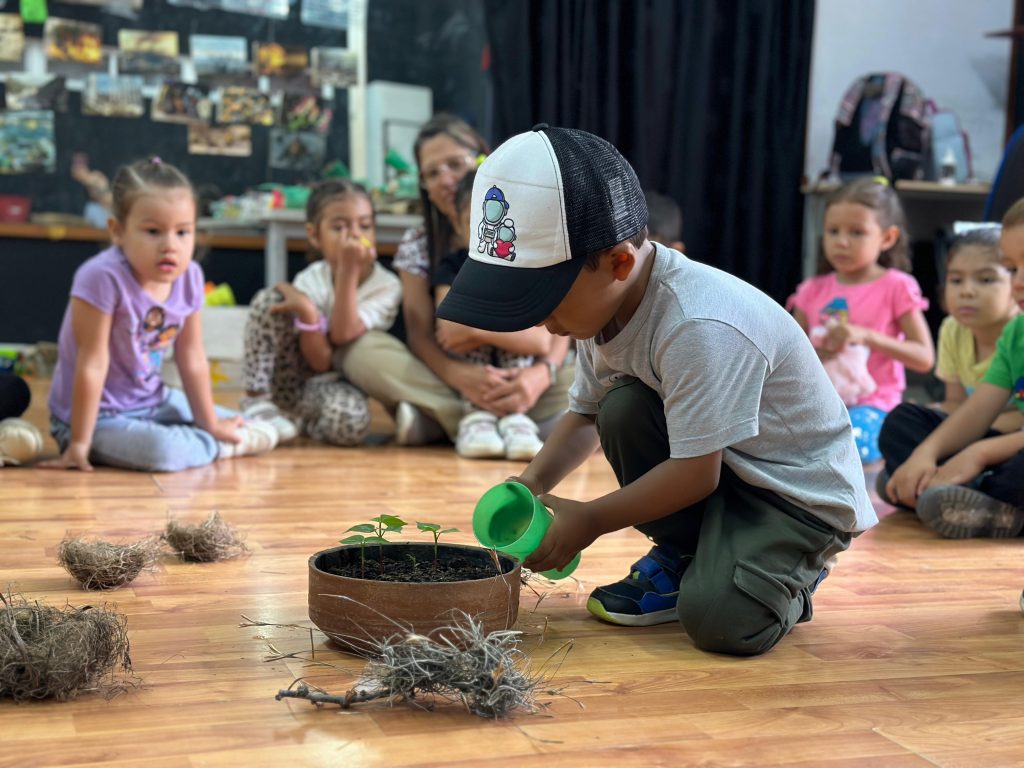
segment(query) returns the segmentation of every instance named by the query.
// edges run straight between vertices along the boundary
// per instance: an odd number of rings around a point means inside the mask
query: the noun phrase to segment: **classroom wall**
[[[456,112],[488,134],[487,109],[490,91],[489,81],[481,72],[482,53],[486,43],[482,5],[476,0],[370,0],[367,10],[367,78],[403,82],[432,88],[435,109]],[[238,192],[267,178],[265,129],[254,130],[254,155],[250,158],[213,158],[184,155],[183,126],[150,122],[148,117],[135,120],[80,116],[78,93],[72,93],[68,112],[57,119],[57,173],[0,176],[0,194],[27,194],[35,197],[35,210],[60,210],[79,214],[86,199],[83,189],[68,177],[71,152],[80,148],[92,152],[97,166],[109,171],[118,163],[154,151],[194,172],[197,182],[214,181],[226,192]],[[6,292],[0,303],[0,343],[27,343],[56,339],[75,269],[102,246],[94,243],[0,238],[0,285]],[[274,34],[280,41],[325,44],[318,31],[310,31],[297,23],[299,4],[293,4],[291,20],[274,24],[240,15],[175,8],[164,0],[147,0],[144,8],[160,19],[138,27],[175,28],[185,33],[241,33],[245,24],[262,25],[252,33],[256,39]],[[230,283],[240,301],[245,303],[263,283],[263,251],[214,251],[202,262],[208,280]],[[339,91],[335,124],[337,133],[329,144],[330,153],[348,161],[347,95]],[[81,15],[109,26],[104,39],[113,43],[118,28],[134,25],[82,5]],[[290,261],[290,276],[303,266],[302,256],[296,253]],[[69,11],[64,3],[50,2],[51,13]],[[175,138],[177,149],[169,151],[167,137]],[[119,141],[109,141],[115,129],[122,131]],[[329,41],[338,45],[344,40],[336,34]]]
[[[976,176],[984,181],[993,179],[1003,152],[1011,45],[1007,38],[985,38],[984,33],[1011,27],[1013,16],[1013,0],[850,0],[818,0],[812,61],[805,172],[813,180],[827,167],[832,143],[834,119],[843,93],[858,76],[875,71],[898,71],[911,78],[938,106],[956,111],[970,138]]]
[[[87,199],[84,189],[69,178],[72,153],[79,151],[89,154],[93,166],[111,175],[119,165],[154,153],[181,167],[198,186],[213,185],[223,194],[238,194],[264,181],[299,184],[310,174],[268,167],[270,127],[252,127],[252,156],[242,157],[191,155],[187,152],[187,126],[154,121],[150,119],[151,98],[145,99],[146,115],[140,119],[82,116],[80,92],[69,92],[68,111],[55,113],[56,173],[0,174],[0,194],[27,195],[33,199],[33,212],[58,211],[80,214]],[[476,0],[371,0],[367,6],[366,28],[367,78],[431,87],[435,109],[457,112],[485,131],[487,81],[480,71],[481,53],[486,43],[482,8]],[[347,33],[301,24],[299,2],[292,4],[289,19],[277,20],[221,11],[206,11],[172,5],[166,0],[147,0],[135,19],[127,19],[91,6],[71,5],[54,0],[50,4],[51,15],[101,24],[105,46],[115,46],[119,29],[141,29],[178,31],[183,58],[188,56],[189,34],[226,34],[246,37],[250,42],[270,40],[304,46],[345,46]],[[338,158],[349,164],[348,90],[337,88],[332,105],[335,112],[327,138],[327,160]],[[42,35],[42,25],[27,25],[26,36],[37,39]],[[23,71],[23,65],[0,64],[2,72]],[[15,12],[15,3],[0,1],[0,10]],[[85,68],[75,75],[85,78]]]

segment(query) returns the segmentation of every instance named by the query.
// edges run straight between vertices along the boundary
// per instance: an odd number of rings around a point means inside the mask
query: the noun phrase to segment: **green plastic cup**
[[[553,518],[551,513],[526,485],[515,482],[505,482],[490,489],[478,500],[473,517],[473,531],[478,541],[484,546],[523,560],[535,551],[549,527]],[[577,555],[564,569],[546,571],[541,574],[551,579],[563,579],[573,572],[579,564],[581,554]]]

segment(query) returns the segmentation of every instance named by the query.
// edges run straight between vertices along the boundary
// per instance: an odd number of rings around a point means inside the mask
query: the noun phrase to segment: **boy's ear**
[[[123,227],[120,221],[113,217],[109,217],[107,222],[108,230],[114,243],[119,245],[119,242],[123,234]]]
[[[636,265],[636,253],[630,244],[626,243],[620,243],[611,250],[606,256],[610,262],[612,275],[616,280],[623,281],[627,279]]]
[[[315,249],[320,250],[320,245],[316,227],[308,221],[305,226],[306,228],[307,238]]]

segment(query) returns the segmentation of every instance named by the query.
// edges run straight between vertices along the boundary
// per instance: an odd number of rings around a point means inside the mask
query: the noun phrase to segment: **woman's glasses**
[[[476,161],[474,156],[467,154],[448,158],[431,167],[422,169],[420,173],[421,183],[426,187],[432,187],[437,185],[447,173],[459,179],[469,169],[475,165]]]

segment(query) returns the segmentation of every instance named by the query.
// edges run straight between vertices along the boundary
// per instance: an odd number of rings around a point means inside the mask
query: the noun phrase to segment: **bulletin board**
[[[316,176],[322,168],[271,168],[271,146],[276,126],[251,125],[251,151],[245,156],[189,154],[189,128],[186,124],[154,121],[151,116],[153,96],[144,98],[145,115],[137,118],[84,115],[82,109],[85,93],[72,87],[91,72],[104,73],[108,68],[92,69],[65,62],[47,62],[48,73],[66,74],[68,85],[66,110],[53,112],[53,133],[56,155],[53,173],[0,173],[0,195],[24,195],[32,198],[33,211],[81,212],[87,199],[84,189],[69,176],[73,153],[87,153],[91,166],[110,175],[121,165],[154,153],[183,169],[198,187],[214,195],[240,193],[262,182],[300,183]],[[190,59],[190,35],[215,35],[244,37],[252,61],[252,43],[274,42],[310,50],[315,47],[346,48],[348,30],[303,24],[300,2],[293,0],[275,0],[288,6],[288,18],[278,19],[222,10],[203,10],[204,0],[119,0],[115,9],[49,0],[49,16],[97,24],[101,30],[103,51],[116,55],[120,31],[139,30],[177,32],[182,61]],[[334,114],[322,136],[325,162],[338,159],[348,165],[349,135],[347,90],[343,87],[322,88],[309,83],[308,72],[301,76],[237,81],[249,87],[262,86],[267,93],[313,94]],[[25,23],[24,37],[41,49],[45,25]],[[18,14],[19,0],[0,0],[0,14]],[[23,70],[24,64],[0,63],[0,77]],[[148,75],[143,93],[153,93],[161,81]],[[232,83],[219,79],[207,83],[214,89]],[[183,78],[173,77],[168,80],[190,79],[187,62]],[[235,5],[242,6],[249,0],[234,0]]]

